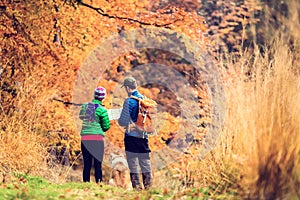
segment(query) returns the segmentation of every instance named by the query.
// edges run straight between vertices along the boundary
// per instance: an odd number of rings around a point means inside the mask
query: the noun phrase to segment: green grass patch
[[[124,199],[128,200],[133,199],[143,200],[150,199],[156,200],[165,199],[212,199],[211,193],[212,193],[210,188],[201,188],[199,189],[195,188],[185,189],[179,192],[173,193],[173,191],[163,188],[155,188],[145,191],[140,191],[126,190],[103,184],[98,185],[95,183],[72,182],[63,184],[59,184],[51,183],[46,180],[39,177],[35,177],[26,175],[16,175],[16,177],[12,183],[8,184],[0,184],[0,199],[11,200],[15,200],[19,199],[26,200],[70,200],[83,199],[88,200],[101,199]]]

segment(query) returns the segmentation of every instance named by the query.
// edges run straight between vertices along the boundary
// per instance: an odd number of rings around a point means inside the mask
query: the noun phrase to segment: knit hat
[[[137,87],[137,83],[135,79],[133,77],[129,77],[125,79],[123,85],[121,87],[127,86],[132,89],[135,89]]]
[[[95,90],[94,94],[94,98],[101,101],[106,97],[106,89],[103,87],[97,87]]]

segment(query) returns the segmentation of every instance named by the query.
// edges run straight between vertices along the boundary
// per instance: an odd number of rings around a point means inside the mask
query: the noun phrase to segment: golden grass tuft
[[[22,121],[18,116],[14,116],[10,117],[2,117],[1,124],[2,128],[0,131],[0,153],[1,151],[0,157],[1,163],[0,172],[5,176],[12,172],[30,174],[38,173],[41,168],[45,167],[45,160],[47,152],[46,149],[42,143],[42,138],[34,132],[30,131],[26,125]]]
[[[198,180],[201,186],[213,186],[216,193],[234,192],[245,198],[268,199],[280,199],[290,197],[296,197],[300,198],[300,175],[299,177],[300,163],[299,157],[300,149],[300,118],[299,114],[300,110],[300,80],[294,69],[298,67],[294,64],[295,55],[289,49],[289,47],[281,37],[277,37],[270,46],[265,48],[263,54],[257,50],[254,55],[248,57],[246,54],[242,56],[238,63],[233,63],[227,60],[221,63],[228,68],[224,72],[226,81],[225,85],[227,102],[226,120],[222,134],[217,147],[208,156],[198,163]],[[246,72],[252,68],[252,74],[247,76]],[[239,65],[238,71],[235,65]]]
[[[294,56],[283,39],[277,38],[272,44],[271,48],[266,48],[263,54],[256,53],[253,66],[256,69],[254,73],[254,81],[246,82],[241,80],[233,91],[234,96],[232,109],[234,114],[232,117],[228,116],[230,131],[234,133],[237,141],[235,144],[239,149],[239,154],[243,153],[245,158],[244,165],[240,170],[242,171],[244,184],[249,187],[249,194],[253,197],[264,198],[269,199],[282,198],[286,195],[295,194],[300,197],[299,185],[300,177],[295,174],[300,168],[299,156],[300,148],[300,119],[299,115],[300,107],[300,96],[299,78],[295,73],[293,64]]]

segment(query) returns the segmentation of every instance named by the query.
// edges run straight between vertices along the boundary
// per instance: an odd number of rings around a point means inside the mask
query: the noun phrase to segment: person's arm
[[[96,110],[96,115],[100,116],[99,117],[100,124],[103,131],[105,132],[110,129],[110,121],[108,115],[108,113],[106,109],[102,107],[103,108],[98,107]]]
[[[123,106],[122,113],[121,111],[120,118],[118,120],[118,124],[121,126],[128,126],[129,123],[131,119],[130,114],[130,107],[129,100],[131,99],[127,98],[124,103]]]

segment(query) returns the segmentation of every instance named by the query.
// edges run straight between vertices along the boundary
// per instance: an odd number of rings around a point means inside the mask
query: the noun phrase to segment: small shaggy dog
[[[109,180],[109,184],[113,186],[125,188],[123,189],[130,189],[132,188],[130,179],[130,175],[128,165],[126,160],[124,156],[122,155],[118,155],[111,153],[110,156],[111,170],[112,168],[111,175],[111,179]]]

